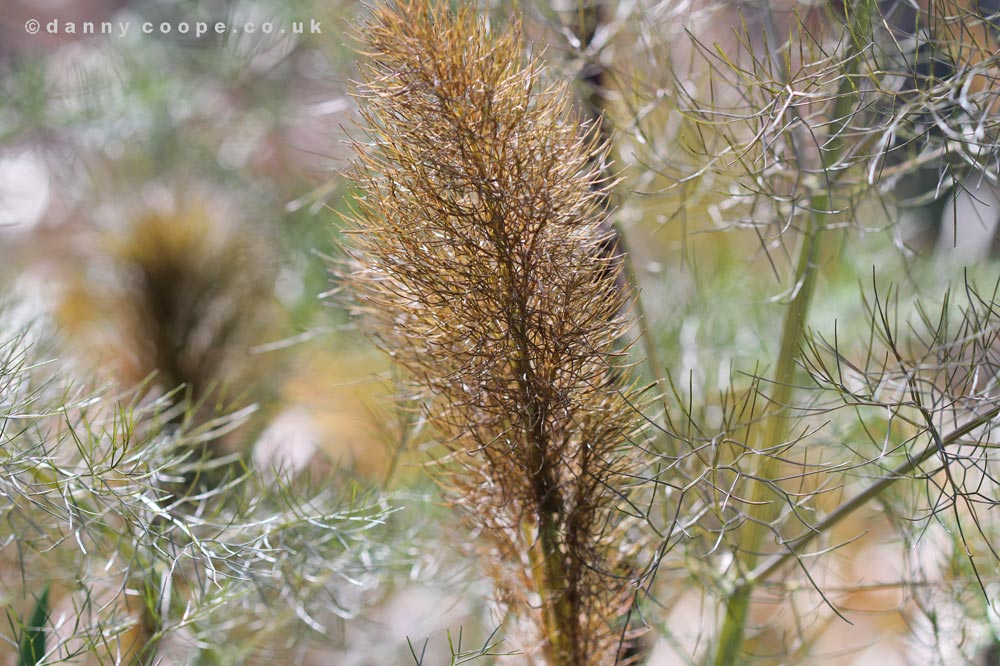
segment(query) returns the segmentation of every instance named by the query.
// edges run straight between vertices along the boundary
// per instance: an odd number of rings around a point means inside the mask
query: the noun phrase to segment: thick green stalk
[[[830,138],[820,154],[820,174],[825,180],[824,186],[813,192],[798,250],[792,296],[785,313],[778,359],[773,376],[773,389],[769,397],[766,415],[750,445],[760,456],[760,462],[753,474],[757,481],[752,488],[746,527],[741,539],[741,549],[736,553],[739,569],[745,573],[754,570],[767,534],[780,516],[781,497],[767,481],[778,476],[781,460],[764,452],[787,441],[789,434],[789,418],[783,412],[793,396],[795,361],[800,351],[807,318],[815,290],[818,273],[817,251],[826,223],[826,217],[833,212],[832,183],[835,177],[831,170],[842,158],[843,144],[840,134],[846,126],[857,103],[856,82],[859,57],[870,35],[871,0],[861,0],[853,10],[849,27],[851,40],[830,124]],[[730,666],[739,662],[754,586],[762,579],[742,577],[728,598],[714,666]],[[792,126],[793,153],[800,169],[806,169],[800,154],[805,129],[800,118]],[[770,9],[766,4],[762,10],[772,48],[772,62],[780,73],[784,66],[773,48],[776,43]]]
[[[527,328],[529,317],[524,279],[514,271],[514,259],[505,252],[505,242],[501,238],[496,243],[502,254],[501,268],[511,308],[509,327],[516,351],[512,361],[520,398],[521,425],[527,438],[528,462],[526,470],[529,474],[535,502],[535,526],[538,534],[529,551],[533,586],[540,599],[547,663],[553,666],[574,666],[576,659],[574,647],[579,619],[570,595],[569,582],[562,555],[561,542],[562,526],[560,520],[563,510],[558,481],[549,456],[550,439],[545,427],[547,405],[539,399],[538,381],[531,361],[532,349]]]
[[[537,541],[531,549],[532,574],[536,592],[542,597],[543,630],[545,634],[545,649],[548,663],[554,666],[570,666],[575,664],[576,655],[573,648],[576,620],[574,616],[574,609],[566,589],[566,576],[559,550],[559,526],[555,517],[543,512],[539,519]]]
[[[798,252],[795,291],[785,315],[780,352],[774,375],[774,389],[770,397],[769,415],[753,441],[753,449],[758,452],[785,441],[788,435],[788,419],[780,412],[792,396],[795,362],[802,339],[805,323],[815,288],[818,268],[815,258],[822,227],[821,212],[814,212],[809,215],[809,223],[803,234]],[[747,526],[742,539],[743,547],[739,554],[740,566],[745,570],[753,570],[766,533],[781,511],[778,498],[767,482],[759,481],[753,485]],[[753,587],[751,582],[742,582],[729,597],[715,661],[716,666],[727,666],[736,663],[742,644]],[[780,464],[779,458],[762,454],[762,460],[754,476],[762,480],[773,478]]]

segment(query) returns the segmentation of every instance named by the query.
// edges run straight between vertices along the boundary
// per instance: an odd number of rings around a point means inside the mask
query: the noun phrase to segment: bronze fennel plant
[[[377,6],[359,32],[368,47],[358,95],[366,141],[357,143],[353,179],[360,192],[352,218],[348,283],[374,339],[402,368],[448,451],[440,478],[450,501],[465,509],[496,585],[496,597],[522,635],[521,649],[533,659],[552,665],[612,664],[626,635],[620,628],[633,598],[631,576],[637,543],[629,528],[629,496],[643,424],[622,350],[615,347],[627,323],[621,315],[624,295],[615,285],[620,263],[600,249],[609,240],[602,203],[608,185],[599,173],[607,150],[573,115],[565,85],[546,86],[538,57],[526,57],[518,22],[496,31],[470,5],[452,12],[444,2],[413,0]]]

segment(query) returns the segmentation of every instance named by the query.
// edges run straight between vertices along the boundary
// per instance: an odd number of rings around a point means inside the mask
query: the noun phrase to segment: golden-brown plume
[[[361,192],[353,218],[350,253],[355,266],[346,278],[378,344],[404,368],[440,437],[451,451],[442,477],[449,500],[462,507],[481,538],[487,566],[497,583],[497,597],[526,635],[520,648],[539,662],[559,666],[615,663],[622,619],[633,597],[630,576],[635,547],[624,511],[641,423],[615,342],[623,331],[623,294],[615,285],[619,262],[600,251],[610,232],[602,225],[607,183],[596,183],[605,148],[574,118],[565,85],[544,87],[538,57],[526,60],[517,22],[495,34],[472,6],[451,12],[443,1],[413,0],[378,6],[360,30],[370,56],[359,92],[366,142],[358,142],[354,180]]]

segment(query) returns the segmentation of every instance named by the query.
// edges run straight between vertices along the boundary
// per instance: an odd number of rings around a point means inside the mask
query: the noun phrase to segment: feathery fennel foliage
[[[494,30],[469,4],[452,13],[446,3],[419,0],[378,6],[360,30],[367,55],[359,97],[366,140],[355,144],[358,166],[352,177],[360,190],[349,251],[357,269],[346,277],[379,346],[407,371],[408,387],[423,400],[427,417],[448,449],[440,476],[450,502],[463,508],[496,586],[496,597],[523,635],[517,648],[550,665],[606,664],[614,661],[622,640],[621,619],[629,613],[637,545],[627,513],[643,423],[621,350],[614,348],[625,327],[616,258],[606,253],[609,232],[603,224],[605,187],[599,170],[606,150],[570,113],[570,95],[563,85],[546,86],[540,60],[526,57],[518,23]]]
[[[186,407],[168,395],[154,401],[92,392],[70,382],[49,364],[40,363],[24,334],[0,338],[0,518],[6,527],[0,540],[0,591],[11,632],[2,639],[20,648],[22,658],[50,664],[82,659],[102,663],[158,663],[162,661],[236,663],[249,659],[290,658],[303,649],[308,635],[321,636],[337,617],[352,618],[378,584],[386,550],[370,537],[382,527],[389,509],[375,498],[277,483],[228,459],[208,457],[202,445],[239,426],[251,409],[220,416],[193,426],[183,417]],[[43,598],[50,608],[36,627]],[[218,468],[212,484],[200,479]]]

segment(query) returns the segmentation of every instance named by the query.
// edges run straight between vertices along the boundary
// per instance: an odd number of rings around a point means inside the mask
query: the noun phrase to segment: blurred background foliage
[[[154,373],[153,383],[163,391],[183,385],[193,398],[236,403],[261,402],[258,430],[280,410],[311,395],[310,417],[335,434],[323,442],[338,442],[333,458],[360,462],[368,473],[378,473],[381,454],[372,453],[362,398],[343,385],[359,379],[342,369],[359,363],[358,349],[345,350],[330,333],[345,321],[316,297],[329,287],[324,267],[315,254],[331,250],[343,195],[330,169],[342,164],[341,127],[351,107],[346,94],[354,56],[342,35],[356,7],[326,3],[55,3],[43,12],[30,2],[5,4],[2,43],[4,218],[4,273],[55,312],[73,354],[111,378],[133,384]],[[321,23],[322,35],[245,36],[136,34],[142,21],[269,21],[282,26],[303,18]],[[41,21],[131,21],[134,29],[125,38],[24,33],[23,24],[30,16]],[[324,341],[284,351],[296,336]]]
[[[238,412],[238,425],[196,440],[205,454],[266,469],[291,467],[311,489],[377,487],[405,510],[392,516],[378,560],[387,573],[369,598],[323,627],[298,618],[329,642],[295,655],[308,663],[404,663],[431,636],[425,663],[448,663],[448,655],[488,641],[495,627],[475,565],[445,545],[468,539],[419,469],[431,447],[404,401],[393,397],[393,377],[386,363],[360,337],[343,309],[320,298],[331,286],[323,255],[336,253],[341,219],[352,197],[338,174],[352,158],[344,145],[356,104],[349,95],[357,60],[348,24],[366,9],[354,1],[8,0],[0,5],[0,286],[16,306],[3,311],[13,330],[30,321],[50,321],[56,334],[43,350],[91,389],[137,390],[136,405],[183,398],[185,409],[149,408],[155,429],[174,437],[216,425],[220,414]],[[785,237],[780,196],[789,176],[718,160],[739,151],[731,138],[753,136],[755,119],[738,128],[697,108],[696,97],[735,109],[763,89],[712,79],[713,71],[737,72],[765,48],[762,26],[748,22],[737,2],[495,2],[486,9],[499,21],[522,11],[534,54],[543,51],[554,77],[573,80],[583,113],[601,117],[622,184],[616,188],[615,219],[631,255],[656,356],[673,383],[668,411],[720,429],[779,352],[782,311],[791,292],[795,233]],[[843,624],[809,585],[783,593],[781,605],[754,608],[752,649],[763,663],[902,664],[931,659],[979,659],[996,637],[996,611],[968,581],[968,563],[945,536],[951,524],[929,526],[918,557],[887,501],[844,522],[832,539],[875,534],[840,551],[822,581],[856,624]],[[845,186],[850,209],[819,251],[819,285],[808,325],[857,350],[870,336],[869,296],[874,279],[905,285],[901,309],[912,315],[919,297],[940,301],[947,287],[997,279],[989,241],[948,248],[946,221],[909,221],[889,187],[880,189],[858,177]],[[698,592],[715,584],[721,554],[664,560],[650,606],[652,664],[702,663],[719,603]],[[219,35],[140,34],[141,22],[320,22],[322,34]],[[826,2],[772,2],[784,29],[808,31],[817,50],[838,27]],[[4,573],[0,601],[27,619],[36,608],[48,568],[23,563]],[[949,40],[951,76],[992,76],[996,66],[993,32],[971,45]],[[126,36],[47,34],[43,26],[52,21],[130,21]],[[975,177],[975,169],[950,169],[928,159],[930,176],[914,188],[939,193]],[[877,440],[894,425],[837,419],[827,438]],[[23,638],[14,623],[3,631],[0,658],[14,664]],[[233,631],[190,641],[245,640],[232,616],[214,625]],[[977,618],[964,638],[942,639],[959,615]],[[996,195],[991,181],[973,186],[972,208]],[[466,643],[449,651],[444,630],[462,625]],[[212,656],[219,664],[252,661],[253,654]],[[22,27],[30,17],[41,21],[43,32],[29,36]],[[199,658],[177,657],[175,663],[213,663],[204,649]],[[981,206],[961,219],[985,227]],[[924,582],[905,577],[913,568],[933,571]],[[990,568],[984,586],[994,592],[998,579]],[[55,587],[54,608],[71,596]],[[179,472],[168,483],[192,482]]]
[[[410,488],[400,504],[420,507],[396,527],[384,528],[388,509],[366,490],[390,472],[402,479],[423,478],[411,465],[394,465],[398,422],[394,407],[376,414],[391,389],[381,376],[385,364],[355,338],[340,334],[347,317],[318,298],[330,286],[320,254],[332,251],[345,192],[332,170],[345,165],[342,135],[353,105],[346,96],[355,56],[344,33],[359,6],[354,3],[284,2],[4,2],[0,7],[0,278],[5,299],[2,341],[29,324],[52,333],[44,347],[24,352],[27,365],[56,359],[64,382],[77,381],[109,405],[90,426],[72,417],[59,429],[59,389],[46,406],[19,400],[1,406],[0,421],[38,412],[40,433],[34,444],[11,426],[3,432],[5,502],[41,481],[35,471],[47,455],[70,456],[72,433],[110,428],[99,440],[121,446],[106,411],[123,398],[142,412],[143,444],[132,444],[150,475],[129,476],[114,453],[93,474],[158,498],[193,496],[166,509],[177,520],[172,531],[127,502],[116,503],[94,490],[94,513],[78,551],[30,531],[49,486],[38,486],[34,501],[4,506],[0,603],[7,611],[0,663],[24,659],[22,638],[43,585],[52,583],[49,649],[67,639],[44,663],[271,663],[312,658],[350,663],[405,654],[407,631],[418,641],[447,625],[409,622],[413,601],[391,593],[385,572],[448,571],[451,564],[417,545],[434,509],[426,504],[426,481]],[[298,563],[256,570],[219,587],[185,562],[192,537],[240,548],[222,561],[275,557],[268,547],[297,553]],[[306,23],[302,35],[139,34],[141,22]],[[48,34],[43,27],[52,21],[130,22],[127,36]],[[184,532],[188,514],[225,525],[209,535]],[[400,628],[405,616],[407,629],[382,647],[367,644],[386,624]],[[393,600],[360,618],[358,610],[384,597]],[[23,29],[29,17],[44,25],[35,37]],[[311,20],[321,25],[322,34],[308,34]],[[353,617],[350,641],[342,624]]]

